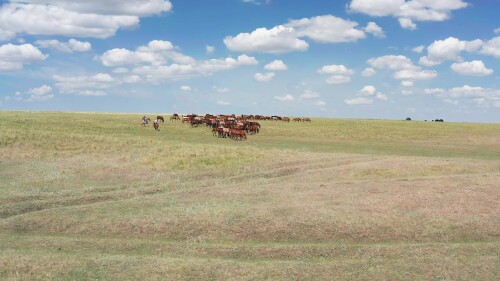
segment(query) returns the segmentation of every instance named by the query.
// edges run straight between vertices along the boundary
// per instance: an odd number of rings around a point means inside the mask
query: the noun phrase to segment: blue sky
[[[211,1],[173,0],[86,1],[52,0],[12,0],[0,2],[0,110],[50,110],[99,112],[251,114],[345,118],[401,119],[408,117],[419,120],[442,118],[448,121],[487,122],[500,122],[499,60],[500,56],[500,1],[433,0],[359,0],[339,1],[317,0],[300,1],[284,0],[215,0]]]

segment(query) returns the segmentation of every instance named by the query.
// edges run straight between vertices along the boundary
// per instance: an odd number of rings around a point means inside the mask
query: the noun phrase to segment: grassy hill
[[[375,120],[315,119],[310,123],[261,121],[261,132],[244,142],[215,138],[207,127],[192,128],[180,122],[165,121],[157,132],[151,127],[140,127],[141,115],[123,114],[0,111],[0,279],[27,280],[86,280],[90,279],[123,280],[131,279],[156,280],[333,280],[499,280],[500,273],[500,124],[447,123]]]

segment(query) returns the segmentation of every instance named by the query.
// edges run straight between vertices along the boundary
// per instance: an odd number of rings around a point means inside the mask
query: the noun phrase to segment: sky
[[[308,117],[383,119],[400,120],[409,117],[415,120],[443,119],[447,121],[500,123],[500,16],[500,1],[491,0],[271,0],[25,0],[0,0],[0,110],[20,110],[145,113],[252,114]]]

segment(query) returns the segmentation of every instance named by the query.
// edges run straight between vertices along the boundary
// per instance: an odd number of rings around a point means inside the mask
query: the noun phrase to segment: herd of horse
[[[290,118],[278,116],[252,115],[245,115],[237,116],[233,114],[231,115],[217,115],[207,114],[203,115],[191,114],[179,116],[176,112],[170,117],[170,121],[180,121],[188,124],[192,127],[196,127],[203,126],[211,128],[213,135],[222,138],[230,138],[234,140],[247,140],[247,134],[254,135],[260,132],[261,125],[256,120],[264,120],[290,122]],[[165,123],[163,116],[158,115],[152,124],[155,130],[159,131],[159,122]],[[148,117],[143,115],[141,126],[147,126],[152,120]],[[292,121],[297,122],[311,122],[311,118],[293,118]]]

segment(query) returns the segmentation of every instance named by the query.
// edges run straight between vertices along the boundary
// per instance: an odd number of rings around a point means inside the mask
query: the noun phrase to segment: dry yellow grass
[[[0,129],[7,134],[0,136],[0,280],[74,280],[103,279],[194,280],[497,280],[500,275],[500,198],[499,125],[481,124],[471,132],[468,124],[443,124],[407,123],[391,121],[322,120],[308,124],[263,123],[263,131],[246,142],[217,139],[205,128],[191,128],[180,123],[166,123],[159,132],[138,126],[135,115],[87,114],[0,112]],[[13,122],[17,117],[28,122],[21,129]],[[385,142],[398,147],[394,152],[383,146]],[[296,133],[297,126],[310,134],[306,136]],[[448,138],[446,152],[438,152]],[[382,129],[384,135],[375,134]]]

